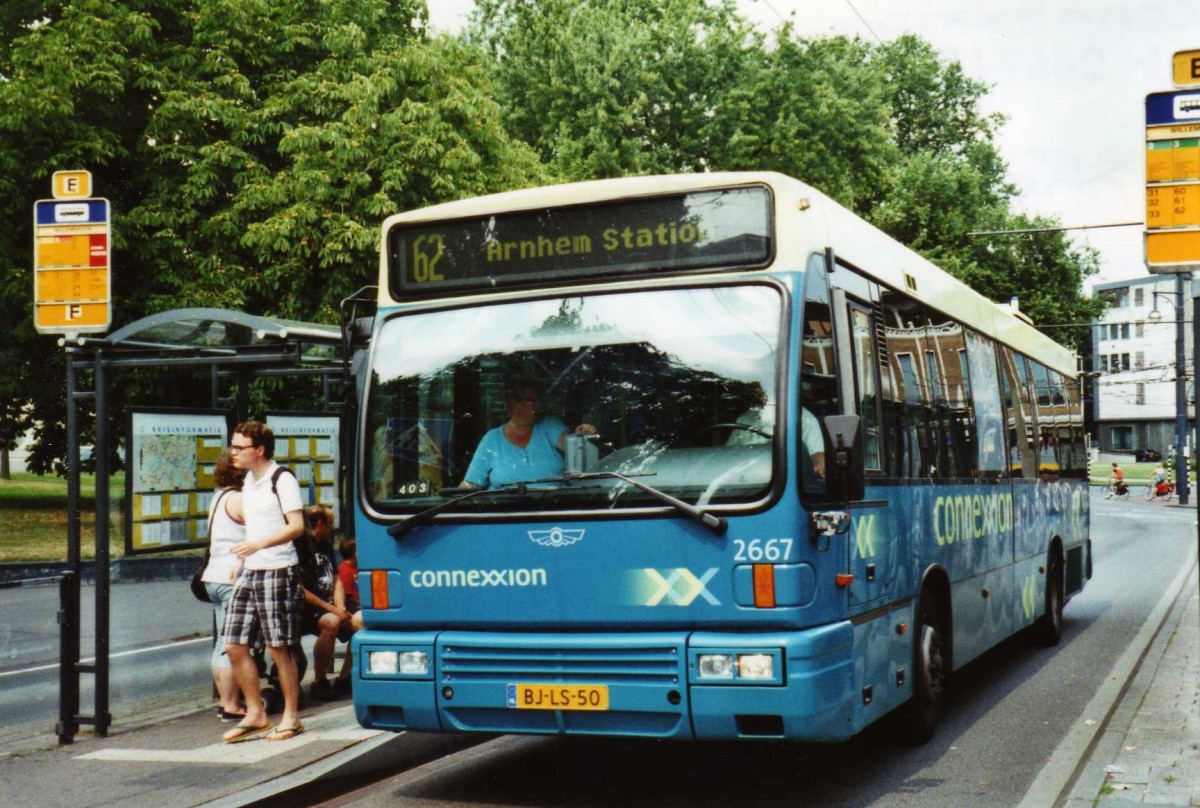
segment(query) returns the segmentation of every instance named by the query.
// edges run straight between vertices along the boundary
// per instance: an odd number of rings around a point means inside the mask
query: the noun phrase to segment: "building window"
[[[1118,308],[1128,306],[1130,301],[1129,291],[1129,287],[1119,287],[1117,288],[1103,290],[1098,293],[1099,297],[1109,303],[1111,307]]]
[[[1140,405],[1145,403],[1145,383],[1136,383],[1135,388],[1135,403]]]
[[[1120,355],[1121,359],[1121,370],[1127,371],[1131,369],[1130,358],[1130,353],[1123,353]]]
[[[1134,306],[1142,306],[1144,303],[1144,291],[1141,287],[1134,289]]]
[[[1144,337],[1144,329],[1145,325],[1144,321],[1139,321],[1135,323],[1135,327],[1134,332],[1135,336],[1139,338]]]
[[[1144,352],[1140,351],[1134,353],[1134,366],[1137,370],[1143,368],[1145,363]]]
[[[1110,429],[1110,438],[1113,450],[1132,450],[1133,446],[1133,428],[1130,426],[1112,426]]]
[[[1108,372],[1109,368],[1109,361],[1107,355],[1099,355],[1100,365],[1100,370],[1103,372]]]
[[[1113,323],[1109,325],[1109,339],[1114,340],[1119,339],[1119,324]]]
[[[1126,340],[1130,338],[1130,330],[1129,323],[1123,323],[1120,327],[1120,334],[1121,338]]]

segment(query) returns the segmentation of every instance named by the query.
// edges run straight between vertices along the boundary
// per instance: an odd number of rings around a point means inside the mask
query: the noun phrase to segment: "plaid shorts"
[[[299,564],[285,568],[265,570],[242,570],[233,588],[226,614],[223,633],[227,643],[254,646],[260,633],[268,646],[277,647],[293,645],[300,640],[298,602],[301,598]]]

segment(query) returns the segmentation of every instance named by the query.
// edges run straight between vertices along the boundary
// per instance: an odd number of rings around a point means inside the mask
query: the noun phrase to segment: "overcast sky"
[[[991,86],[984,110],[1004,113],[1009,118],[998,139],[1012,181],[1022,190],[1017,205],[1025,212],[1056,217],[1065,225],[1091,225],[1144,221],[1144,100],[1147,93],[1172,90],[1171,62],[1174,52],[1200,48],[1200,0],[928,0],[738,0],[743,16],[766,29],[790,18],[802,35],[845,34],[886,41],[904,33],[915,33],[933,44],[945,59],[961,62],[968,75]],[[1074,239],[1100,251],[1101,271],[1096,283],[1144,276],[1141,226],[1075,232]],[[473,8],[473,0],[429,0],[431,23],[437,29],[457,31]]]

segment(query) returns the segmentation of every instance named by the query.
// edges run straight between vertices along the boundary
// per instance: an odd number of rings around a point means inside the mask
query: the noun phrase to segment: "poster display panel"
[[[276,438],[274,459],[279,465],[288,467],[295,473],[306,505],[323,504],[332,509],[335,527],[340,527],[341,513],[338,479],[340,459],[340,415],[324,413],[289,413],[276,412],[267,414],[266,420]]]
[[[206,540],[208,510],[215,488],[214,474],[216,463],[228,444],[229,430],[227,415],[221,412],[177,410],[131,411],[128,435],[131,448],[126,479],[125,521],[127,554],[162,552],[203,546]]]

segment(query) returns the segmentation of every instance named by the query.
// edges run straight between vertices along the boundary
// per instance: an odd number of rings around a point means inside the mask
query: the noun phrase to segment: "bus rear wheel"
[[[941,599],[930,591],[922,592],[918,606],[917,623],[913,646],[913,675],[911,700],[905,709],[903,727],[905,735],[915,744],[925,743],[933,737],[939,719],[949,668],[947,623]]]

